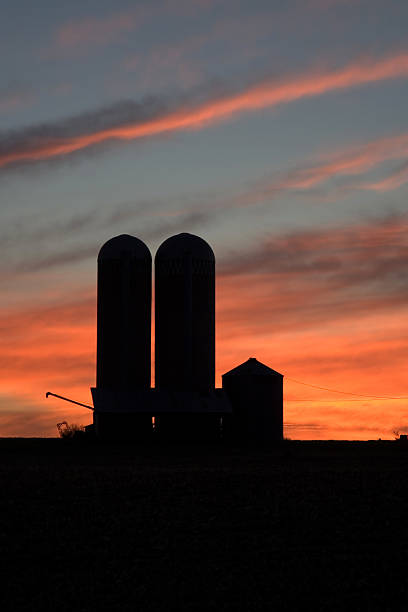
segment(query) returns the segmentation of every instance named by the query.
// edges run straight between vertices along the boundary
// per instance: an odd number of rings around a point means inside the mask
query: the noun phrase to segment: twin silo
[[[97,385],[92,390],[94,405],[94,422],[97,435],[103,438],[133,438],[146,440],[152,437],[176,440],[217,439],[231,437],[254,439],[269,438],[264,429],[274,424],[269,440],[282,439],[281,417],[270,419],[270,413],[282,415],[282,401],[276,403],[283,380],[276,377],[267,384],[263,381],[263,393],[258,393],[255,388],[245,396],[239,389],[248,383],[239,375],[228,381],[225,389],[215,389],[215,257],[211,248],[201,237],[183,233],[166,239],[157,251],[155,259],[155,388],[151,389],[151,314],[152,296],[151,287],[152,259],[149,249],[140,239],[126,235],[116,236],[102,246],[98,258],[97,339]]]
[[[98,388],[117,389],[150,388],[151,376],[151,294],[152,259],[148,247],[139,239],[128,235],[121,235],[110,240],[104,244],[98,255],[97,304],[97,369],[96,384]]]
[[[215,257],[211,247],[201,238],[187,233],[183,233],[166,239],[158,249],[155,259],[155,380],[157,389],[175,390],[180,389],[194,391],[211,391],[215,386]]]

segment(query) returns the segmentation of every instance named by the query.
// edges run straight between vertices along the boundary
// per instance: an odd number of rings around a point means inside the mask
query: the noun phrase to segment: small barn
[[[222,377],[222,386],[230,401],[232,408],[232,415],[225,418],[225,435],[234,439],[265,443],[278,442],[283,439],[283,375],[260,362],[255,357],[250,359],[226,373]]]

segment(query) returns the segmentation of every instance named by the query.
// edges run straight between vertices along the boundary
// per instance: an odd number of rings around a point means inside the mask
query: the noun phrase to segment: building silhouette
[[[152,258],[148,247],[138,238],[127,235],[119,235],[106,242],[99,251],[98,260],[97,291],[97,364],[96,387],[100,393],[105,392],[105,397],[120,392],[131,393],[135,390],[149,390],[151,383],[151,340]],[[126,431],[133,431],[144,438],[151,428],[151,418],[149,414],[134,410],[125,411],[118,420],[117,414],[118,408],[116,400],[111,400],[112,410],[97,410],[94,402],[94,423],[97,433],[102,437],[122,437]]]
[[[158,389],[209,391],[215,388],[215,257],[211,248],[203,239],[188,233],[183,233],[169,238],[160,245],[155,258],[155,384]]]
[[[253,358],[223,375],[222,389],[215,388],[215,257],[211,247],[201,238],[185,232],[166,239],[157,251],[155,259],[155,388],[151,388],[151,282],[152,260],[148,247],[140,240],[128,235],[114,237],[102,246],[98,258],[97,359],[97,383],[92,389],[95,435],[103,439],[127,439],[147,441],[213,441],[218,440],[263,443],[274,443],[283,439],[283,376]]]
[[[148,248],[140,239],[127,235],[121,235],[111,239],[101,247],[98,257],[97,303],[97,387],[111,389],[150,388],[151,376],[151,306],[152,292],[151,288],[152,258]]]
[[[283,375],[268,367],[254,358],[249,358],[247,361],[226,373],[222,377],[222,385],[233,407],[233,414],[226,417],[225,422],[225,428],[228,435],[238,440],[261,441],[280,441],[283,436]]]

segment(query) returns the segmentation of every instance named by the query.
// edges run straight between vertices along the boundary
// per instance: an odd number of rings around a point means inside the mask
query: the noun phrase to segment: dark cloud
[[[171,102],[162,100],[152,97],[147,97],[139,102],[129,100],[121,101],[111,105],[52,122],[47,122],[19,129],[7,130],[0,131],[0,156],[38,149],[67,139],[126,124],[142,122],[159,116],[172,107]]]
[[[232,253],[218,265],[219,285],[219,321],[225,324],[224,330],[233,335],[236,328],[248,328],[253,333],[259,333],[279,322],[279,331],[304,328],[347,318],[354,319],[363,314],[380,313],[404,307],[408,300],[408,218],[405,214],[342,228],[325,228],[321,230],[299,232],[267,238],[261,244],[246,252]],[[235,323],[227,326],[226,321]]]
[[[362,284],[378,285],[379,290],[398,288],[406,284],[406,271],[408,263],[408,215],[394,215],[386,218],[346,227],[302,231],[265,239],[261,245],[248,252],[232,254],[223,261],[220,273],[226,276],[241,274],[267,274],[278,279],[283,276],[287,279],[293,275],[301,285],[310,281],[335,288],[358,287]]]
[[[62,163],[72,163],[76,160],[94,155],[110,148],[120,136],[102,136],[106,131],[118,129],[125,130],[130,126],[134,129],[148,125],[150,121],[164,120],[174,112],[187,113],[197,106],[210,100],[228,95],[232,90],[225,84],[217,80],[209,80],[205,87],[201,85],[186,93],[169,94],[157,96],[146,96],[139,100],[122,100],[109,105],[72,116],[15,129],[0,130],[0,173],[31,172],[30,167],[47,169],[57,167]],[[138,136],[139,139],[156,138],[155,130],[143,136]],[[158,130],[161,136],[169,137],[170,131],[163,127],[162,131]],[[96,142],[88,142],[87,135],[91,139],[96,135]],[[121,143],[127,142],[126,137]]]
[[[88,136],[101,134],[108,130],[118,128],[126,129],[130,125],[134,128],[139,125],[143,126],[156,119],[164,119],[176,111],[180,113],[191,111],[197,105],[229,95],[236,90],[219,80],[213,79],[185,93],[169,94],[156,96],[148,95],[139,100],[121,100],[110,105],[88,111],[72,116],[15,129],[0,130],[0,171],[7,172],[24,169],[33,164],[46,167],[69,161],[74,154],[75,158],[91,155],[110,146],[115,137],[101,139],[94,143],[81,143],[74,151],[60,152],[57,147]],[[23,159],[9,160],[9,156],[23,155]],[[41,154],[48,149],[53,149],[49,156]],[[153,133],[145,136],[151,138],[156,137]],[[168,132],[164,128],[163,132],[168,136]]]
[[[102,244],[94,241],[94,243],[80,246],[74,245],[72,247],[31,258],[15,266],[14,272],[17,273],[31,272],[50,269],[50,268],[78,263],[91,258],[96,258],[98,252]],[[167,233],[176,233],[202,225],[205,221],[205,215],[198,213],[189,215],[175,221],[159,221],[149,227],[145,227],[142,233],[138,236],[144,241],[155,240],[161,237],[167,237]],[[127,233],[134,234],[130,227]]]
[[[104,240],[84,240],[83,233],[87,234],[90,229],[95,230],[102,236],[113,233],[116,228],[121,227],[120,233],[127,233],[134,235],[147,242],[166,238],[170,234],[193,230],[198,227],[202,228],[208,221],[208,215],[203,212],[193,212],[172,217],[161,217],[147,223],[145,219],[142,227],[134,227],[135,219],[139,217],[142,211],[152,205],[146,202],[132,205],[124,205],[112,211],[100,211],[96,209],[86,213],[78,213],[63,221],[57,221],[34,228],[25,223],[18,232],[12,231],[0,236],[0,251],[2,264],[0,264],[0,277],[3,281],[14,279],[19,275],[79,263],[91,258],[95,258]],[[59,247],[62,238],[65,243],[67,238],[72,238],[72,244],[64,248]]]

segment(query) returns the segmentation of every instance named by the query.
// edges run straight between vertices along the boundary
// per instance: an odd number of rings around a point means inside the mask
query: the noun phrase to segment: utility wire
[[[313,399],[302,398],[296,399],[284,399],[285,403],[290,402],[307,402],[320,403],[354,402],[363,402],[364,398],[368,401],[383,401],[398,400],[402,400],[406,401],[408,398],[403,397],[395,398],[374,398],[370,397],[366,398],[364,396],[360,399],[329,399],[325,400]]]
[[[287,381],[288,380],[304,386],[308,386],[309,387],[318,389],[342,394],[355,396],[363,398],[371,399],[386,400],[401,400],[408,399],[408,397],[379,396],[375,395],[366,395],[355,393],[338,390],[319,386],[294,379],[293,378],[285,377]]]

